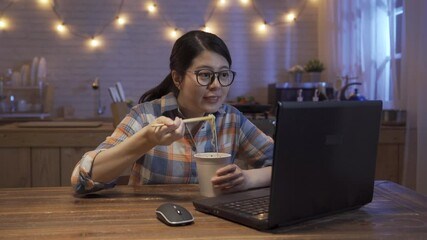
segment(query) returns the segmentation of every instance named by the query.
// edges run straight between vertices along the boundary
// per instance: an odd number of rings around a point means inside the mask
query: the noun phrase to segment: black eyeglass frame
[[[224,70],[216,72],[206,69],[199,69],[201,70],[191,71],[188,72],[195,74],[197,83],[202,86],[209,86],[217,79],[219,83],[222,87],[227,87],[231,85],[234,81],[235,75],[236,77],[236,72],[231,70]],[[198,76],[201,71],[207,71],[213,73],[209,83],[207,84],[201,84],[199,81]],[[231,72],[232,74],[232,78],[229,84],[225,85],[223,84],[219,78],[219,74],[223,72]]]

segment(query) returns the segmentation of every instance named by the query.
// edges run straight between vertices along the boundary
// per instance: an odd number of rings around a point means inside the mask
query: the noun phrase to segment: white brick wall
[[[128,15],[129,23],[121,30],[113,24],[107,27],[102,35],[103,46],[95,50],[88,48],[84,39],[72,35],[62,36],[52,29],[57,19],[51,9],[42,7],[34,0],[19,0],[3,14],[14,24],[8,30],[0,32],[0,75],[9,67],[18,70],[23,63],[31,63],[33,56],[44,56],[48,64],[48,79],[55,89],[54,103],[55,115],[60,106],[69,105],[75,108],[75,116],[81,118],[97,116],[94,111],[97,103],[90,83],[98,76],[101,81],[102,103],[107,106],[107,111],[102,117],[111,117],[109,106],[111,102],[106,89],[117,81],[121,81],[129,99],[137,101],[142,93],[154,86],[164,78],[168,71],[168,60],[173,41],[166,36],[166,26],[159,15],[151,15],[146,12],[145,6],[148,1],[126,0],[121,13]],[[229,5],[225,8],[218,7],[208,23],[216,28],[215,32],[225,40],[231,50],[233,61],[233,69],[239,72],[228,99],[232,100],[241,95],[254,96],[256,100],[262,103],[267,103],[267,84],[287,81],[286,69],[295,64],[303,64],[309,59],[317,56],[317,5],[308,0],[305,9],[297,22],[292,25],[286,24],[269,27],[267,36],[258,34],[254,25],[260,19],[251,6],[241,7],[239,0],[229,0]],[[71,1],[57,0],[61,14],[65,21],[80,32],[90,33],[96,31],[107,21],[113,17],[120,0],[75,0]],[[207,16],[211,5],[217,1],[185,0],[157,0],[159,9],[171,24],[175,24],[184,31],[198,28]],[[279,1],[275,0],[257,0],[256,4],[268,21],[278,21],[290,6],[301,6],[304,0]],[[0,0],[0,10],[10,1]]]

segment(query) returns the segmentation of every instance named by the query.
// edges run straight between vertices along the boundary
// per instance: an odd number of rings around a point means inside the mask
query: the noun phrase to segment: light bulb
[[[122,25],[126,24],[126,19],[122,17],[119,16],[116,18],[117,24],[122,26]]]
[[[153,3],[154,4],[150,4],[147,9],[149,9],[147,10],[151,13],[154,13],[156,11],[157,5]]]
[[[245,6],[248,5],[249,1],[250,0],[240,0],[241,4]]]
[[[211,30],[207,25],[203,25],[202,28],[203,31],[207,32],[211,32]]]
[[[224,6],[228,3],[227,2],[226,0],[219,0],[219,5]]]
[[[0,30],[8,28],[7,27],[7,23],[4,19],[0,19]]]
[[[56,27],[57,31],[61,33],[65,31],[65,26],[62,22],[60,25],[59,23]]]
[[[49,0],[39,0],[39,4],[40,3],[44,5],[47,5],[49,2]]]
[[[171,31],[171,36],[172,38],[176,38],[178,34],[178,31],[175,27],[175,29]]]
[[[264,22],[260,24],[258,28],[259,31],[262,32],[266,31],[267,27],[267,22]]]
[[[294,13],[290,13],[286,15],[285,18],[287,22],[292,22],[296,20],[296,17]]]
[[[96,48],[94,47],[98,47],[100,45],[100,41],[98,39],[94,38],[93,37],[90,41],[90,46]]]

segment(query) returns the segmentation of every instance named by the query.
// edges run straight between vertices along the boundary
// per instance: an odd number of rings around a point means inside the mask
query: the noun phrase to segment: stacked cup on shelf
[[[47,72],[47,64],[44,57],[34,57],[31,64],[23,64],[18,71],[14,71],[11,69],[7,69],[5,74],[1,82],[1,107],[0,112],[6,113],[25,112],[41,112],[43,108],[42,104],[43,102],[43,92],[46,84]],[[33,96],[27,96],[32,94],[22,92],[22,89],[33,89],[37,92],[32,93]]]

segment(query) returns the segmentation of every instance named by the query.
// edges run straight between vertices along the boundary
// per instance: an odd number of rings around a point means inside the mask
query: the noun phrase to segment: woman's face
[[[178,97],[178,104],[181,111],[186,118],[198,117],[202,116],[206,113],[211,113],[216,112],[226,99],[230,86],[226,87],[222,87],[216,77],[214,82],[207,86],[201,86],[197,81],[194,71],[201,70],[210,70],[216,72],[224,70],[229,70],[229,65],[226,59],[222,56],[214,52],[205,50],[193,60],[192,64],[186,72],[182,81],[177,80],[177,74],[173,74],[175,83],[178,87],[180,89]]]

